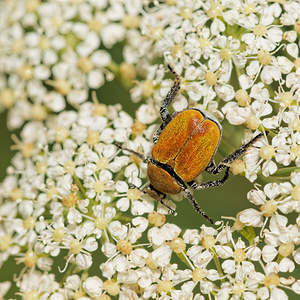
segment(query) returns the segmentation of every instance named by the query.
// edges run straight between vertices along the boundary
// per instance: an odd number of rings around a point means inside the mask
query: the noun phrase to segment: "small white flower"
[[[244,224],[248,226],[260,227],[263,223],[263,217],[261,213],[254,209],[250,208],[244,210],[239,213],[239,220]]]
[[[178,226],[174,224],[166,223],[161,228],[155,227],[151,228],[148,232],[148,237],[149,241],[154,243],[154,244],[159,246],[163,244],[164,242],[168,240],[169,241],[173,239],[179,235],[181,231],[181,230]]]
[[[273,261],[273,259],[277,256],[278,252],[277,251],[273,246],[267,245],[262,249],[262,256],[265,262],[269,262]]]
[[[90,268],[92,264],[92,259],[91,255],[88,255],[80,253],[76,256],[76,264],[81,270],[85,270]]]
[[[165,245],[163,245],[161,246],[152,252],[152,258],[156,261],[159,266],[165,266],[169,263],[171,258],[172,250],[169,246]]]

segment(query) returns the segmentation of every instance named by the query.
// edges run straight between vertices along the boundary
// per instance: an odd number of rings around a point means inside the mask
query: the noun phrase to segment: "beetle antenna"
[[[170,65],[168,65],[169,70],[174,74],[175,78],[173,85],[163,101],[163,102],[160,109],[160,113],[162,121],[167,124],[168,123],[172,120],[170,119],[172,119],[169,111],[168,108],[173,101],[175,97],[178,93],[180,89],[180,78],[178,74],[174,71]]]
[[[177,81],[181,80],[180,79],[179,75],[177,74],[173,68],[169,65],[167,65],[168,69],[173,73]]]
[[[115,144],[119,149],[130,152],[131,153],[143,160],[149,162],[150,160],[151,159],[135,151],[128,148],[124,147],[120,144],[119,143],[115,143]]]

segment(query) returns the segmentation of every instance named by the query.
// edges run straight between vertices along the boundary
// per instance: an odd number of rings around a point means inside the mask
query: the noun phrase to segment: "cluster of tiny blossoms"
[[[141,179],[145,177],[146,164],[121,152],[114,144],[130,141],[131,148],[148,154],[151,147],[151,139],[155,126],[149,126],[147,130],[141,130],[128,114],[123,111],[120,105],[108,106],[98,103],[80,104],[78,111],[63,112],[48,119],[44,127],[40,122],[30,122],[24,126],[18,146],[19,151],[15,156],[0,190],[1,203],[0,252],[1,266],[11,255],[23,268],[15,280],[19,293],[25,299],[110,299],[114,296],[123,299],[202,299],[214,297],[218,299],[238,299],[242,296],[246,299],[287,299],[284,290],[289,289],[300,294],[300,282],[289,275],[300,261],[300,252],[295,248],[299,241],[299,224],[289,224],[285,216],[270,213],[271,201],[263,197],[267,194],[276,207],[271,184],[265,186],[265,191],[257,190],[250,192],[249,199],[265,208],[257,215],[255,224],[246,224],[241,215],[231,226],[222,222],[217,222],[218,228],[204,225],[197,229],[182,230],[176,224],[166,223],[167,208],[160,205],[156,206],[151,198],[141,195],[139,190],[129,187],[128,182],[141,186]],[[259,227],[270,216],[269,227],[262,232],[266,246],[255,233],[254,226]],[[182,269],[174,261],[176,257],[185,262],[187,267]],[[62,281],[56,281],[57,270],[66,274]],[[6,293],[8,282],[1,284],[1,296]],[[234,231],[238,231],[243,235],[234,239]],[[290,196],[282,197],[282,202],[287,202]],[[297,184],[296,172],[292,181]],[[99,262],[100,255],[107,258]],[[65,257],[62,266],[60,257]],[[285,185],[286,190],[291,187]]]
[[[142,1],[102,0],[77,1],[71,0],[62,1],[18,0],[0,2],[0,109],[9,111],[8,125],[12,129],[19,128],[24,122],[32,120],[44,121],[49,113],[63,111],[68,103],[74,107],[88,100],[90,89],[98,89],[106,82],[114,79],[118,67],[114,61],[109,50],[135,32],[139,24],[139,14],[141,7]]]
[[[143,122],[153,122],[159,109],[162,97],[167,93],[169,86],[168,79],[164,79],[164,64],[170,64],[181,77],[182,83],[180,94],[172,105],[175,110],[181,110],[191,106],[206,110],[220,120],[226,119],[231,125],[243,125],[245,142],[262,131],[266,134],[245,155],[243,162],[237,161],[231,167],[233,174],[242,173],[251,183],[256,181],[255,188],[247,194],[248,200],[258,207],[244,210],[237,214],[233,230],[243,231],[245,227],[253,228],[257,226],[259,234],[255,243],[262,241],[260,248],[266,274],[275,278],[281,271],[291,275],[299,262],[299,246],[300,178],[300,104],[300,41],[300,2],[280,0],[276,1],[257,0],[245,1],[219,0],[197,1],[182,0],[155,1],[141,20],[142,40],[131,44],[140,73],[144,70],[146,79],[138,82],[132,93],[132,100],[136,102],[147,99],[139,108],[137,115],[147,112],[148,118],[143,118]],[[240,288],[236,294],[247,299],[275,297],[273,299],[286,298],[285,294],[263,295],[256,291],[256,296],[248,294],[249,288],[244,284],[252,275],[244,273],[245,277],[232,279],[224,285],[224,290],[214,295],[220,299],[227,299],[234,284],[238,284]],[[231,136],[226,136],[226,127],[223,132],[223,139],[233,140]],[[125,59],[133,63],[132,58],[125,55]],[[281,282],[277,276],[278,282],[269,283],[275,286]],[[294,291],[299,293],[298,285],[294,285]],[[163,58],[160,63],[157,57]],[[296,279],[291,279],[291,285]],[[264,282],[261,277],[260,283]]]
[[[294,277],[294,271],[300,263],[300,187],[300,122],[299,118],[300,78],[299,41],[300,23],[300,3],[293,1],[234,1],[192,0],[144,1],[143,12],[141,1],[48,1],[7,1],[0,9],[1,22],[0,42],[1,46],[1,106],[10,110],[9,126],[16,129],[26,121],[15,147],[18,151],[0,188],[0,264],[13,257],[23,268],[14,281],[23,299],[110,299],[115,296],[122,299],[287,299],[287,292],[300,295],[300,280]],[[192,105],[204,109],[220,120],[226,118],[231,125],[245,125],[245,141],[262,131],[266,134],[246,153],[244,160],[231,167],[232,172],[244,174],[255,186],[247,195],[249,201],[258,207],[243,210],[230,222],[217,221],[216,225],[184,230],[166,220],[167,209],[128,184],[144,187],[147,166],[145,162],[118,149],[116,142],[146,155],[150,154],[160,104],[172,84],[162,63],[155,64],[160,58],[172,66],[182,78],[181,92],[172,106],[177,111]],[[107,49],[125,38],[127,33],[128,39],[123,51],[126,74],[135,66],[138,74],[147,78],[137,82],[131,94],[134,102],[148,99],[139,106],[135,122],[119,105],[109,106],[96,102],[87,102],[89,89],[96,89],[114,77],[116,68]],[[10,284],[6,282],[0,284],[0,295],[4,296]],[[63,112],[66,103],[72,104],[77,110]],[[57,270],[65,274],[58,282]]]
[[[73,271],[88,270],[93,262],[93,257],[99,255],[101,248],[104,253],[111,253],[118,250],[111,248],[125,241],[135,242],[147,227],[148,221],[143,216],[129,219],[120,213],[131,209],[132,215],[137,216],[153,211],[153,200],[142,200],[128,192],[128,183],[117,178],[132,177],[132,183],[140,185],[139,174],[145,173],[146,163],[133,164],[127,155],[118,156],[118,151],[113,142],[123,143],[128,140],[133,122],[130,116],[121,110],[121,105],[112,106],[96,103],[86,103],[81,105],[77,111],[66,111],[47,119],[45,126],[39,122],[29,122],[24,127],[17,145],[19,151],[14,157],[7,176],[1,186],[1,230],[0,255],[1,265],[11,256],[17,257],[17,263],[24,265],[21,274],[17,279],[17,284],[24,299],[64,299],[65,295],[71,299],[79,299],[82,287],[80,279],[77,283],[77,277],[68,277],[62,285],[56,284],[54,274],[49,273],[60,269],[62,273],[73,265]],[[65,265],[57,266],[54,262],[59,255],[67,255]],[[151,146],[142,135],[139,142],[146,145],[144,151]],[[88,285],[87,294],[93,295]],[[105,276],[111,280],[111,272]],[[131,226],[123,224],[130,222]]]

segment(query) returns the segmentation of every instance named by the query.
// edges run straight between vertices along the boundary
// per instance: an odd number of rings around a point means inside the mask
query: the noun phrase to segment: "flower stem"
[[[73,178],[75,182],[83,196],[83,198],[86,198],[86,195],[85,190],[80,179],[75,175],[73,175]]]
[[[213,254],[213,259],[215,263],[218,273],[220,277],[221,278],[224,276],[218,257],[216,254],[216,253],[214,249],[212,250]],[[222,282],[224,282],[224,279],[221,279],[221,281]]]

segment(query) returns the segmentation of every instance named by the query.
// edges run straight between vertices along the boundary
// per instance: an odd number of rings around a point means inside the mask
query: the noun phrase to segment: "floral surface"
[[[0,186],[0,265],[12,258],[23,268],[13,281],[0,282],[0,295],[6,299],[6,293],[11,289],[24,299],[228,299],[296,299],[300,293],[299,267],[300,261],[300,107],[300,60],[299,56],[300,2],[285,0],[212,1],[182,0],[153,1],[91,0],[87,1],[75,0],[57,1],[21,0],[0,2],[0,108],[8,114],[8,128],[12,131],[19,129],[20,134],[14,136],[16,154],[7,169],[7,175]],[[141,191],[147,184],[147,162],[117,147],[116,143],[150,157],[153,144],[153,135],[159,126],[159,109],[174,80],[166,65],[171,66],[180,77],[181,88],[170,109],[176,111],[192,107],[207,111],[223,125],[223,138],[239,145],[262,133],[262,137],[240,158],[230,165],[231,174],[247,177],[253,188],[247,192],[249,207],[232,216],[225,216],[211,225],[205,220],[196,228],[183,228],[176,224],[176,217],[165,220],[170,210]],[[95,93],[115,78],[130,94],[131,100],[139,106],[134,115],[119,104],[109,105],[102,103]],[[168,196],[166,202],[172,209],[184,197],[180,194],[173,197]],[[226,129],[243,127],[243,139],[230,135]],[[115,47],[120,50],[120,58],[113,55]]]

